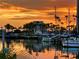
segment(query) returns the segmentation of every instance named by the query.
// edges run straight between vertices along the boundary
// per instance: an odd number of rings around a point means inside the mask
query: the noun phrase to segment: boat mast
[[[56,6],[53,8],[55,8],[55,12],[54,10],[55,14],[54,15],[55,19],[55,23],[57,23],[56,18]]]
[[[70,8],[68,8],[68,36],[70,33]]]

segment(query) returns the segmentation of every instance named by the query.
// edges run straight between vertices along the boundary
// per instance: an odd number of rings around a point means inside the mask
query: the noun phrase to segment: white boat
[[[79,47],[79,39],[77,39],[73,37],[70,38],[62,41],[63,48],[64,47]]]

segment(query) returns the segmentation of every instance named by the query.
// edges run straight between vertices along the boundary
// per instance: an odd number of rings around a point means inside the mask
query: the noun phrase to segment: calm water
[[[58,48],[54,46],[53,46],[52,42],[43,42],[31,41],[21,40],[15,39],[17,40],[13,40],[9,42],[8,41],[8,45],[5,41],[5,47],[7,47],[12,50],[12,51],[16,53],[17,57],[17,59],[57,59],[55,58],[60,59],[77,59],[75,58],[78,53],[79,49],[79,48]],[[2,49],[2,41],[0,41],[0,52]]]

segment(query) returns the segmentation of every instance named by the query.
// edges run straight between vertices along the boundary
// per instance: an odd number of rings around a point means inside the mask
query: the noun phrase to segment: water
[[[17,56],[17,59],[76,59],[76,55],[78,54],[79,48],[58,48],[54,46],[52,42],[42,42],[32,41],[28,41],[21,39],[20,40],[18,39],[14,40],[12,40],[7,43],[5,41],[5,47],[11,49],[11,51],[15,52]],[[0,41],[0,52],[2,49],[2,41]]]

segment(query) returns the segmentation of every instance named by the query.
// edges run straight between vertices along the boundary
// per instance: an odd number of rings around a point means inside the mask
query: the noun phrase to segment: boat
[[[63,48],[64,47],[79,47],[79,38],[73,37],[69,37],[71,38],[67,38],[67,39],[62,41]]]

